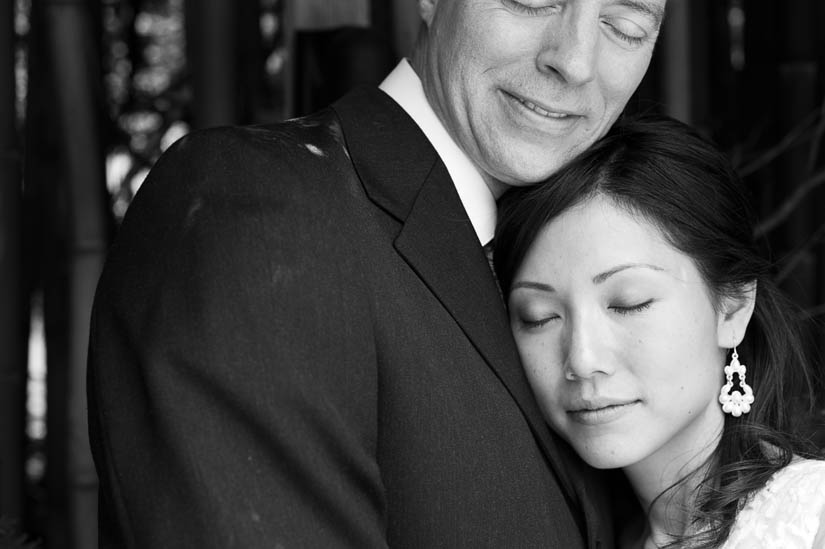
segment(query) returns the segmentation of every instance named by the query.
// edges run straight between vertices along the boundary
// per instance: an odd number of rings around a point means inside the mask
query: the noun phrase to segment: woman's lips
[[[587,405],[577,409],[567,411],[568,415],[574,422],[589,426],[594,426],[606,424],[617,420],[632,412],[641,401],[636,400],[631,401],[607,404],[591,405]]]

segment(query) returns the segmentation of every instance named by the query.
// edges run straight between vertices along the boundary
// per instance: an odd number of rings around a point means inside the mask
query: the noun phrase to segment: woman
[[[623,120],[604,138],[541,186],[514,190],[502,199],[495,251],[495,269],[509,308],[512,328],[529,381],[548,422],[592,467],[621,468],[647,514],[644,527],[624,532],[621,545],[628,547],[825,547],[825,463],[812,458],[800,441],[791,435],[799,380],[811,392],[805,369],[804,347],[792,305],[777,291],[754,244],[753,218],[739,179],[725,157],[690,128],[672,119],[647,117]]]

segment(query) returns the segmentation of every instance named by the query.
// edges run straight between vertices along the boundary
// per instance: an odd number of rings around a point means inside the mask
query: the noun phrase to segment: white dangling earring
[[[739,362],[736,347],[734,347],[730,363],[724,367],[727,383],[721,388],[719,399],[723,412],[728,413],[736,417],[738,417],[749,412],[754,401],[753,389],[746,382],[746,366]],[[733,374],[738,374],[738,379],[739,385],[744,394],[737,390],[730,392],[733,387]]]

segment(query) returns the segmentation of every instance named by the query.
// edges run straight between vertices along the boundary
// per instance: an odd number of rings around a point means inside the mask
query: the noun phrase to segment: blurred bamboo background
[[[311,112],[359,84],[376,84],[413,45],[418,26],[416,0],[0,0],[0,447],[0,546],[83,549],[96,547],[96,480],[86,434],[85,363],[90,303],[107,246],[146,173],[167,145],[191,130],[216,125],[272,122]],[[818,357],[825,346],[825,145],[825,1],[764,2],[755,0],[669,0],[667,20],[650,70],[628,110],[658,110],[694,124],[730,152],[750,187],[763,221],[758,230],[767,250],[776,261],[778,280],[815,322]],[[825,445],[822,413],[807,427],[821,448]]]

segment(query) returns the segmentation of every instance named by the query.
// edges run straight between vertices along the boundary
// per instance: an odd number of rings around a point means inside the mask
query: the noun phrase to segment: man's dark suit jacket
[[[369,547],[609,547],[610,527],[591,479],[544,423],[519,364],[506,313],[483,251],[442,161],[413,121],[381,91],[357,90],[318,115],[269,127],[216,129],[197,132],[180,140],[161,158],[132,203],[109,256],[97,292],[92,323],[88,385],[91,440],[100,479],[100,547],[284,548]]]

